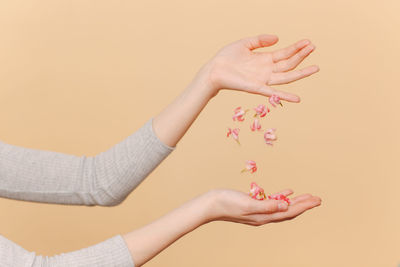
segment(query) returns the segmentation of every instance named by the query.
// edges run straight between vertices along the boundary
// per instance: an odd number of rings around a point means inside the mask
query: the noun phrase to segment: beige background
[[[125,138],[156,114],[185,88],[200,67],[221,47],[237,39],[262,33],[276,33],[281,41],[273,48],[281,48],[301,38],[310,38],[318,48],[302,65],[318,64],[322,70],[312,77],[280,88],[301,94],[302,104],[285,104],[284,109],[274,109],[267,124],[278,129],[279,140],[273,148],[267,147],[260,138],[251,138],[250,131],[243,131],[241,148],[225,137],[226,126],[232,126],[231,113],[236,106],[252,107],[265,101],[264,97],[235,92],[224,91],[211,101],[175,150],[122,205],[113,208],[66,206],[22,202],[0,199],[0,233],[29,250],[48,255],[75,250],[94,244],[119,233],[124,233],[146,224],[191,198],[212,188],[223,187],[247,191],[251,179],[259,182],[269,193],[289,187],[300,193],[311,193],[322,197],[322,206],[290,222],[256,227],[220,222],[209,224],[184,237],[154,259],[147,266],[395,266],[400,263],[399,160],[399,73],[400,18],[398,12],[400,5],[397,0],[275,1],[250,0],[246,1],[105,1],[101,0],[47,1],[0,1],[0,137],[3,142],[26,147],[80,155],[96,155]],[[244,161],[250,157],[259,163],[259,171],[252,177],[238,173]]]

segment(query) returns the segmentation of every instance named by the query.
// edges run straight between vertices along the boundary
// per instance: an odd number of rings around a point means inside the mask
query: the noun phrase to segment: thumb
[[[280,211],[286,211],[288,207],[288,205],[285,201],[279,200],[257,200],[251,199],[248,212],[252,214],[265,214],[274,213]]]
[[[257,48],[266,47],[270,46],[274,44],[278,41],[278,37],[276,35],[262,34],[260,35],[249,37],[242,39],[242,41],[246,47],[250,50],[253,50]]]

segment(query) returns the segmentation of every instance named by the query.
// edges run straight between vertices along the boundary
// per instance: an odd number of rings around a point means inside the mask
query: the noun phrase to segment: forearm
[[[210,72],[213,64],[210,62],[200,69],[195,77],[192,81],[179,96],[155,117],[153,121],[153,127],[156,134],[161,141],[170,146],[175,146],[183,136],[215,93],[214,89],[210,83]]]
[[[152,120],[150,119],[140,128],[132,134],[107,150],[91,157],[70,155],[58,152],[26,148],[0,142],[0,197],[4,197],[23,200],[52,203],[83,205],[96,205],[111,206],[119,203],[147,177],[175,148],[167,146],[158,139],[152,128]]]
[[[37,255],[33,252],[28,251],[16,244],[0,235],[0,266],[26,266],[33,267],[40,266],[44,267],[69,266],[116,266],[137,267],[142,265],[151,259],[179,238],[211,220],[211,208],[215,200],[215,194],[208,192],[186,203],[155,221],[141,228],[123,236],[118,235],[95,245],[75,251],[61,254],[49,257]]]
[[[144,264],[181,237],[197,228],[201,225],[209,222],[211,206],[213,205],[215,197],[213,193],[209,192],[190,201],[153,222],[139,229],[124,235],[123,236],[131,253],[135,266],[140,266]]]
[[[106,267],[110,266],[133,267],[134,265],[132,258],[124,240],[120,235],[115,236],[95,245],[78,250],[49,257],[38,255],[34,252],[30,252],[11,241],[0,235],[0,266],[14,266],[37,267],[49,267],[72,266],[85,266],[89,267],[94,266],[98,267],[102,266]]]

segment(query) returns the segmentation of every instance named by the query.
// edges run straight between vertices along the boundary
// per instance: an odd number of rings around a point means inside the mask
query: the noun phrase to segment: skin
[[[277,36],[265,34],[244,38],[224,46],[197,72],[195,77],[180,95],[153,119],[153,128],[160,141],[174,148],[210,100],[217,95],[220,90],[236,90],[248,93],[269,96],[275,94],[285,101],[296,103],[300,102],[299,96],[272,88],[271,86],[289,83],[309,76],[319,71],[318,66],[314,65],[300,69],[295,69],[316,47],[307,39],[301,40],[288,47],[270,52],[256,52],[255,49],[274,45],[278,40]],[[289,206],[283,200],[254,200],[247,193],[226,189],[215,189],[198,196],[155,221],[141,228],[122,236],[130,251],[136,266],[141,266],[181,237],[200,226],[213,221],[227,221],[257,226],[275,222],[280,222],[293,219],[304,212],[320,205],[321,201],[320,197],[304,194],[292,198]],[[288,196],[294,193],[288,189],[278,193]]]

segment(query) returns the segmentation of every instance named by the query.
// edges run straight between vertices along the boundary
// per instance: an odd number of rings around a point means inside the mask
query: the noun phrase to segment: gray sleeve
[[[41,256],[36,255],[34,252],[30,252],[0,235],[0,266],[5,267],[72,267],[90,267],[94,266],[99,267],[103,266],[108,267],[114,266],[117,267],[133,267],[134,263],[129,251],[122,236],[118,235],[92,246],[68,253],[64,253],[50,257]]]
[[[0,141],[0,197],[39,202],[66,204],[112,206],[121,203],[131,191],[135,189],[176,147],[167,146],[155,135],[152,125],[153,117],[144,124],[144,125],[131,135],[109,149],[92,157],[84,156],[78,156],[51,151],[32,149],[11,145]]]

